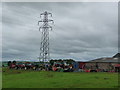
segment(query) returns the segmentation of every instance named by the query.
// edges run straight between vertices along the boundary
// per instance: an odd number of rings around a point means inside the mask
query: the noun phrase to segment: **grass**
[[[117,88],[118,86],[118,74],[116,73],[93,73],[77,72],[61,72],[41,71],[37,71],[27,70],[29,71],[21,70],[11,70],[4,68],[3,67],[2,80],[3,80],[2,82],[3,88]]]
[[[2,80],[2,68],[0,66],[0,89],[2,89],[2,82],[1,84]]]

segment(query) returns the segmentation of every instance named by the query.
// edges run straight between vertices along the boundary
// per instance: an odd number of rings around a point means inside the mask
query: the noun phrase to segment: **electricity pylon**
[[[46,11],[45,12],[40,14],[40,16],[41,20],[39,21],[38,22],[38,26],[41,21],[42,25],[39,27],[39,31],[41,31],[41,36],[42,34],[41,38],[40,49],[39,61],[46,62],[48,62],[50,59],[49,45],[49,30],[52,30],[52,28],[49,24],[50,22],[54,23],[53,20],[49,19],[48,19],[50,15],[52,18],[52,14]]]

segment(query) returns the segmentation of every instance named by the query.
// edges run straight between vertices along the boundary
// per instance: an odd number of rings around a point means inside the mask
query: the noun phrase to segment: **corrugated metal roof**
[[[99,58],[101,59],[97,59],[89,61],[90,62],[117,62],[115,63],[120,62],[120,58]]]

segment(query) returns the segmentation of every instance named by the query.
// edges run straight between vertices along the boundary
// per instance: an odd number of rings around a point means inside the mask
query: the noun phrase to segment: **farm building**
[[[79,67],[81,70],[85,70],[89,72],[91,71],[92,72],[93,71],[98,72],[96,71],[107,72],[120,72],[120,62],[119,61],[120,57],[120,53],[116,54],[115,56],[107,58],[101,58],[93,60],[86,62],[77,62],[79,63]]]

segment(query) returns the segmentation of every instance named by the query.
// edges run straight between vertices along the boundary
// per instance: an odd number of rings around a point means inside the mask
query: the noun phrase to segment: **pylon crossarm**
[[[54,21],[49,19],[48,22],[50,22],[54,23]]]
[[[40,22],[44,22],[42,20],[40,21],[38,21],[38,26]]]
[[[50,12],[47,13],[51,15],[52,18],[52,13],[48,13]]]

